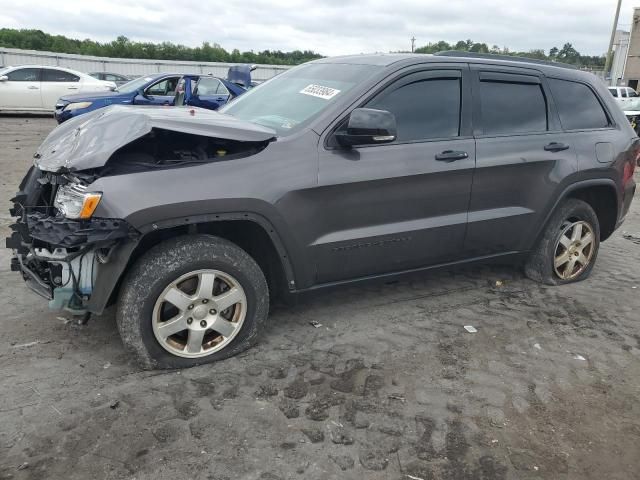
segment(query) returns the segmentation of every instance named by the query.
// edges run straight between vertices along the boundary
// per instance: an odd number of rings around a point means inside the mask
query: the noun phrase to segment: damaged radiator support
[[[43,248],[36,248],[34,258],[40,261],[45,261],[49,263],[52,274],[52,282],[54,286],[52,293],[53,298],[49,301],[49,307],[54,310],[65,309],[75,314],[85,313],[83,306],[84,302],[92,293],[95,280],[97,258],[95,248],[70,255],[65,248],[55,248],[52,252]]]
[[[6,240],[6,246],[15,250],[11,264],[12,270],[21,272],[29,287],[38,294],[50,300],[49,305],[51,309],[64,309],[74,314],[85,314],[87,304],[93,291],[100,264],[108,263],[113,249],[122,241],[140,235],[127,222],[119,219],[95,218],[84,220],[75,220],[62,217],[47,201],[47,186],[55,182],[32,169],[22,182],[11,213],[17,220],[11,227],[12,233]]]
[[[87,312],[86,306],[92,294],[100,265],[108,263],[112,252],[122,240],[136,237],[137,233],[125,221],[104,220],[98,219],[82,222],[74,222],[66,219],[40,218],[38,224],[43,226],[60,219],[61,228],[43,227],[39,230],[26,229],[28,237],[23,236],[26,224],[19,221],[12,236],[7,239],[7,246],[14,249],[15,253],[12,262],[12,270],[20,271],[30,288],[38,294],[50,300],[49,307],[55,310],[64,309],[74,314],[81,315]],[[33,223],[27,222],[30,228]]]
[[[129,236],[131,228],[123,220],[99,218],[81,221],[49,216],[38,212],[26,214],[26,221],[29,235],[33,238],[52,245],[64,247],[75,247],[108,242]]]

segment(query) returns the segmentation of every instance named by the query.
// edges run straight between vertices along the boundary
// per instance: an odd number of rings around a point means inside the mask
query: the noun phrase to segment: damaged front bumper
[[[52,205],[58,185],[56,176],[33,167],[20,185],[20,190],[12,200],[13,206],[9,213],[17,220],[11,227],[12,233],[6,240],[6,246],[14,251],[10,269],[21,273],[27,285],[36,293],[50,301],[49,306],[54,309],[65,309],[75,314],[101,313],[117,280],[111,278],[101,279],[103,269],[107,272],[114,269],[109,263],[120,257],[118,250],[125,249],[130,254],[140,235],[128,223],[120,219],[94,218],[87,220],[71,220],[61,216]],[[119,266],[115,269],[120,272],[125,266]],[[96,300],[96,289],[100,290]]]

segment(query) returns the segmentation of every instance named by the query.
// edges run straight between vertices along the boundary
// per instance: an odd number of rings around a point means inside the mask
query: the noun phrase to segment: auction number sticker
[[[320,85],[310,84],[300,91],[299,93],[316,97],[328,100],[340,93],[340,90],[329,87],[322,86]]]

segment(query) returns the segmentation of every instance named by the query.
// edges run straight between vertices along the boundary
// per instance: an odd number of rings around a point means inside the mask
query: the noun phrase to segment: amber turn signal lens
[[[84,199],[83,206],[79,218],[82,219],[87,219],[91,218],[101,199],[101,194],[87,194]]]

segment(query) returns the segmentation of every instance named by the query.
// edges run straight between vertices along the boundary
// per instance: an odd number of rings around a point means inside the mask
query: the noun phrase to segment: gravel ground
[[[513,268],[477,268],[434,274],[418,280],[340,290],[305,299],[294,306],[273,308],[265,337],[258,347],[232,360],[183,371],[140,371],[122,348],[111,310],[82,327],[47,309],[46,302],[27,291],[18,275],[8,270],[9,252],[0,249],[0,478],[31,479],[322,479],[637,479],[640,466],[640,243],[623,238],[623,230],[640,236],[640,202],[637,198],[625,226],[603,245],[591,279],[579,284],[552,288],[533,283]],[[49,118],[1,117],[0,128],[0,237],[8,234],[8,201],[26,170],[36,146],[55,125]],[[467,333],[462,326],[475,325],[478,333]]]

